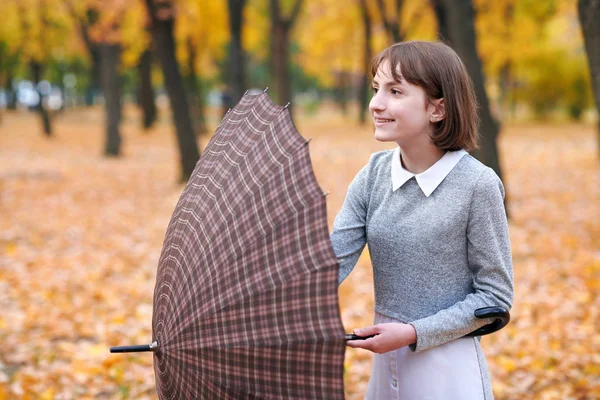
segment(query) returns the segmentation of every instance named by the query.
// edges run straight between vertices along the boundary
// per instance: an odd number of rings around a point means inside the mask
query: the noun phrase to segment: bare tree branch
[[[297,0],[295,3],[291,13],[288,19],[289,26],[293,25],[299,14],[303,3],[303,0]]]

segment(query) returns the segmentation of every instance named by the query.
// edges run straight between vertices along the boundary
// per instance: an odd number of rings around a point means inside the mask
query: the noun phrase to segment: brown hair
[[[371,64],[371,73],[374,78],[380,65],[385,61],[389,61],[392,77],[395,81],[400,82],[401,78],[412,84],[423,88],[429,100],[444,98],[445,104],[445,118],[436,123],[431,138],[434,144],[442,150],[455,151],[461,149],[471,150],[479,147],[477,104],[471,80],[462,61],[455,51],[447,45],[440,42],[409,41],[395,44],[386,49],[374,58]]]

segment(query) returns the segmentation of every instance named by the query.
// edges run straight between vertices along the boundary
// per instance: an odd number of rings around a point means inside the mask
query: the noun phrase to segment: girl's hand
[[[347,346],[354,348],[362,348],[380,354],[395,350],[411,344],[415,343],[417,339],[415,330],[412,325],[401,323],[384,323],[365,328],[355,329],[354,334],[361,336],[377,335],[375,337],[363,340],[351,340],[346,342]]]

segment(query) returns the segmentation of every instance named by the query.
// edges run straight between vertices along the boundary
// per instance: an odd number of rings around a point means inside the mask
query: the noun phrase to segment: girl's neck
[[[407,146],[401,146],[400,150],[402,167],[407,170],[415,174],[419,174],[425,171],[435,164],[438,160],[442,158],[446,151],[440,149],[432,143],[427,146],[417,146],[413,147]]]

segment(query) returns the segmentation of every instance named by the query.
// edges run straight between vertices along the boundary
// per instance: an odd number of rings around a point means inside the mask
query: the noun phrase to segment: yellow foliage
[[[354,0],[340,7],[338,1],[332,0],[320,0],[306,3],[302,16],[294,33],[300,47],[301,51],[295,60],[303,67],[305,72],[317,78],[322,85],[330,87],[340,83],[335,80],[338,73],[359,74],[363,72],[363,63],[365,39],[364,34],[364,26],[359,1]],[[417,0],[406,0],[404,4],[400,22],[407,40],[434,40],[436,36],[436,24],[434,12],[429,5]],[[374,56],[390,44],[384,30],[375,1],[368,0],[367,5],[372,27],[371,45]],[[392,9],[392,2],[386,2],[387,8]]]
[[[142,1],[130,2],[122,18],[122,22],[120,26],[121,35],[121,42],[123,47],[122,58],[122,64],[124,68],[130,68],[138,64],[140,56],[145,50],[149,48],[151,40],[150,34],[148,29],[148,13],[146,8]]]
[[[43,392],[40,397],[40,400],[53,400],[55,395],[55,391],[54,388],[49,388]]]
[[[419,0],[405,0],[401,17],[401,26],[404,27],[404,31],[406,40],[437,40],[437,22],[435,14],[429,3],[425,4]]]
[[[512,78],[523,91],[526,97],[518,97],[539,111],[558,106],[581,108],[591,101],[585,61],[582,56],[582,36],[578,21],[575,1],[561,0],[534,2],[534,1],[502,0],[474,0],[477,11],[476,26],[479,54],[484,64],[485,72],[492,89],[494,89],[503,68],[508,66]],[[565,104],[554,104],[566,95],[568,98]],[[491,90],[492,97],[498,97],[498,90]],[[520,96],[519,90],[515,90],[513,96]]]
[[[63,58],[71,55],[79,50],[76,41],[72,40],[68,33],[74,28],[65,11],[63,3],[59,0],[9,0],[0,2],[0,13],[3,19],[0,29],[0,40],[8,44],[9,52],[20,55],[22,62],[33,60],[43,62],[51,58]]]
[[[21,21],[19,15],[19,9],[17,3],[14,1],[2,1],[0,4],[0,13],[3,17],[3,22],[0,26],[0,39],[4,39],[8,46],[11,53],[15,53],[20,49],[22,41]]]
[[[242,28],[243,41],[242,45],[245,51],[249,53],[253,57],[258,60],[264,60],[269,56],[270,36],[270,22],[268,13],[266,0],[257,0],[253,1],[247,1],[243,16],[244,20],[244,24]]]
[[[363,53],[361,23],[358,5],[354,2],[348,2],[344,7],[340,7],[337,0],[323,0],[318,2],[310,2],[305,5],[305,9],[294,32],[301,49],[296,61],[304,68],[305,72],[319,79],[324,86],[332,86],[337,83],[335,74],[341,72],[361,72],[361,58],[356,56]]]
[[[178,0],[176,25],[177,57],[184,72],[187,70],[188,60],[191,55],[187,44],[193,46],[196,56],[196,68],[203,77],[211,77],[217,73],[215,61],[224,56],[225,45],[229,39],[227,15],[227,5],[226,0],[216,0],[208,2],[204,0]]]

